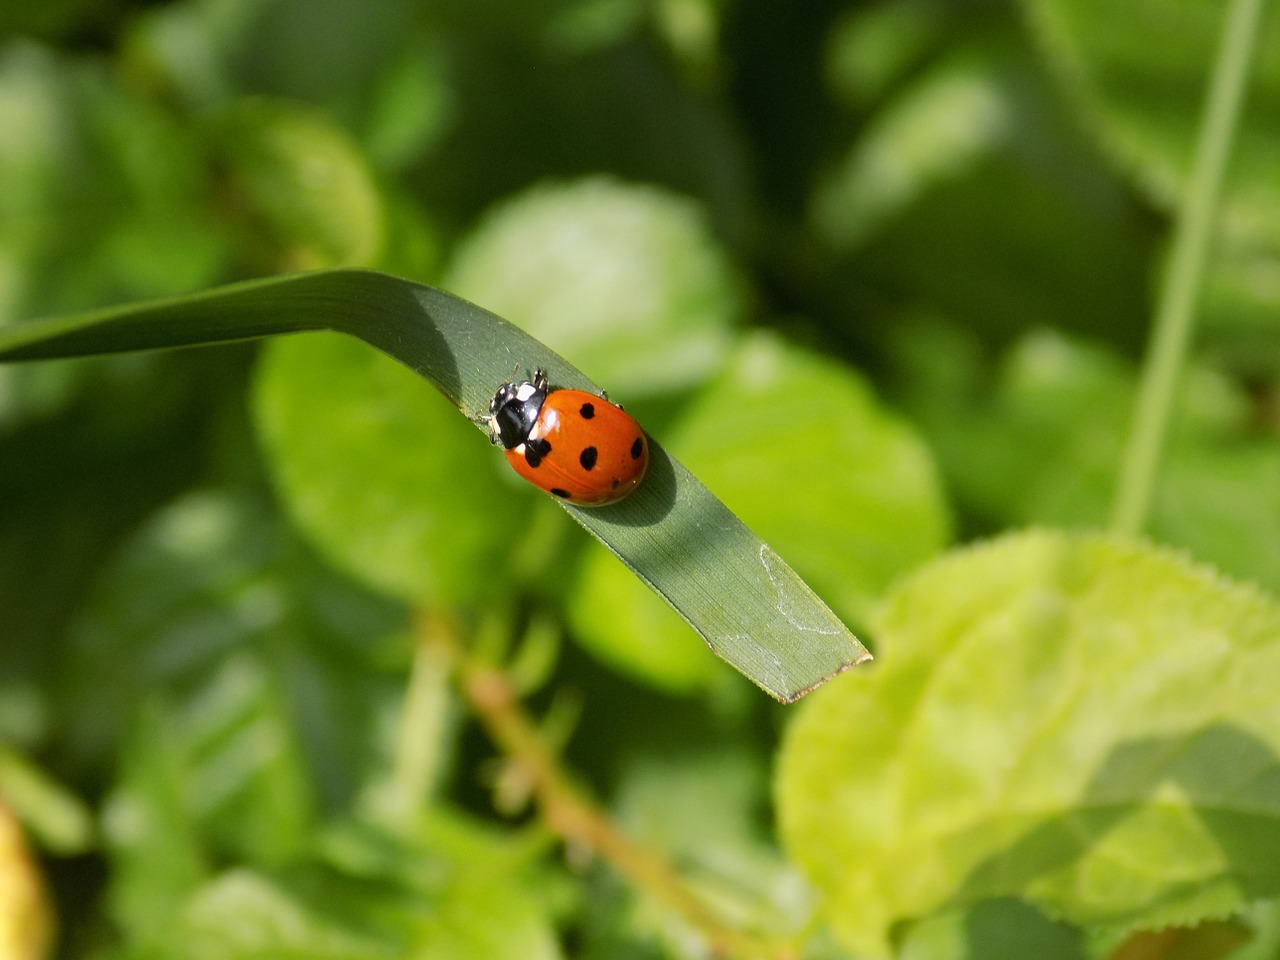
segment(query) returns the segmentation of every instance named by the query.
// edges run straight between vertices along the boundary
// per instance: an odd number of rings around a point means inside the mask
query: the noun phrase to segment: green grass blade
[[[555,385],[590,390],[598,389],[584,375],[538,341],[493,314],[439,290],[373,272],[337,270],[252,281],[181,298],[137,304],[70,317],[31,322],[0,330],[0,361],[29,360],[224,342],[309,330],[338,330],[366,341],[424,376],[473,422],[484,416],[494,389],[517,369],[544,368]],[[611,507],[587,510],[565,505],[565,509],[689,622],[717,654],[774,697],[787,703],[869,656],[858,640],[792,570],[655,441],[649,478],[633,496]]]

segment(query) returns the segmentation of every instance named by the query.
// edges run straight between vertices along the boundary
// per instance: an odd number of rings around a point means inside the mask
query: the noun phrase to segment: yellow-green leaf
[[[1022,897],[1054,915],[1092,928],[1157,927],[1227,915],[1255,898],[1280,894],[1280,702],[1273,690],[1280,663],[1280,606],[1254,588],[1238,585],[1169,551],[1097,535],[1038,532],[1008,537],[945,557],[913,576],[890,596],[877,635],[884,658],[878,669],[832,686],[807,703],[789,729],[781,752],[777,797],[784,843],[823,893],[825,912],[842,943],[864,956],[887,956],[895,926],[946,909],[1005,896]]]

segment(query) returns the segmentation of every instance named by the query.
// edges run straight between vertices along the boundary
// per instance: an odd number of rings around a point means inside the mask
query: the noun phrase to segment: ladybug
[[[508,462],[519,475],[550,494],[579,506],[599,506],[613,503],[629,495],[642,482],[649,464],[649,444],[643,431],[631,416],[604,396],[577,390],[551,388],[543,370],[537,369],[532,380],[513,380],[500,385],[490,404],[487,424],[492,443],[503,446]]]

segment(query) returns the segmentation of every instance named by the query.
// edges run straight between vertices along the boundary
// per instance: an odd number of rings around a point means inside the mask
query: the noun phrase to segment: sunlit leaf
[[[1012,536],[941,559],[910,579],[890,597],[879,626],[882,666],[814,697],[789,728],[781,754],[777,796],[784,842],[826,897],[825,911],[842,942],[863,954],[885,956],[895,924],[957,906],[1015,895],[1077,925],[1152,928],[1226,916],[1254,899],[1280,893],[1280,715],[1270,682],[1280,664],[1280,605],[1165,550],[1094,536],[1044,532]]]
[[[493,210],[462,244],[446,276],[445,286],[498,312],[566,356],[622,397],[695,385],[721,362],[728,340],[728,329],[741,312],[742,299],[734,273],[709,231],[702,211],[692,202],[652,187],[627,185],[603,178],[539,187]]]
[[[242,100],[214,115],[207,123],[208,136],[227,169],[231,194],[242,197],[249,214],[247,228],[272,235],[280,248],[280,261],[286,269],[375,265],[386,241],[386,218],[382,197],[369,166],[353,140],[327,116],[292,104],[265,100]]]

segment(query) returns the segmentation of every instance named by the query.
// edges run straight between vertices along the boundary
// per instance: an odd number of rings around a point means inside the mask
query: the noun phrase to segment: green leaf
[[[446,276],[445,286],[508,317],[537,338],[555,346],[623,396],[682,388],[698,383],[720,363],[729,340],[729,328],[742,311],[742,296],[736,276],[710,233],[701,209],[693,202],[662,190],[600,178],[535,188],[491,211],[460,247]]]
[[[896,956],[897,960],[1022,960],[1033,957],[1037,960],[1086,960],[1090,956],[1079,930],[1067,924],[1052,920],[1026,903],[1010,899],[999,899],[984,902],[965,909],[948,910],[915,923],[905,932]]]
[[[92,597],[74,626],[68,678],[60,693],[75,708],[63,724],[67,753],[95,769],[122,750],[121,740],[139,721],[131,705],[162,697],[147,709],[166,711],[166,736],[191,759],[183,777],[194,781],[199,764],[212,764],[226,783],[237,777],[249,801],[217,815],[220,805],[207,799],[202,816],[222,818],[227,847],[268,854],[294,827],[274,825],[266,842],[251,834],[257,823],[278,814],[283,805],[271,800],[296,789],[297,766],[304,764],[310,789],[288,806],[300,815],[322,802],[331,809],[346,806],[390,750],[383,738],[382,712],[402,693],[403,671],[409,656],[403,607],[357,588],[322,565],[263,504],[250,497],[207,491],[182,497],[148,519],[103,571]],[[280,752],[266,773],[255,771],[250,750],[239,753],[219,739],[218,730],[237,729],[237,716],[275,741]],[[213,733],[185,727],[180,717],[201,712]],[[221,681],[228,692],[219,700],[213,689]],[[213,724],[218,713],[230,719]]]
[[[966,31],[934,59],[907,73],[902,85],[859,124],[858,136],[815,184],[809,205],[812,228],[845,255],[851,296],[861,300],[869,283],[896,303],[909,302],[1005,340],[1030,322],[1123,335],[1145,309],[1152,231],[1149,220],[1096,158],[1091,145],[1075,128],[1037,65],[1008,34],[1007,24],[957,16],[956,28]],[[855,335],[867,336],[860,322]]]
[[[272,0],[264,4],[244,4],[234,0],[189,0],[185,3],[146,9],[128,20],[127,66],[196,114],[245,96],[267,95],[320,105],[339,115],[350,129],[368,121],[375,107],[377,80],[419,27],[420,19],[412,5],[396,0],[374,7],[344,0],[319,6],[300,0]]]
[[[115,923],[126,935],[145,943],[162,942],[156,918],[171,918],[185,897],[209,877],[210,868],[183,784],[188,774],[179,734],[153,709],[136,710],[135,748],[124,750],[117,772],[121,780],[104,804],[103,825],[105,841],[114,870],[109,896],[109,909]]]
[[[1150,0],[1137,9],[1100,0],[1023,0],[1039,41],[1062,84],[1075,99],[1090,130],[1116,162],[1157,204],[1173,211],[1186,186],[1208,79],[1223,27],[1225,5],[1211,0]],[[1215,256],[1208,273],[1204,312],[1210,334],[1234,340],[1241,360],[1257,363],[1256,348],[1266,347],[1272,370],[1280,359],[1274,349],[1275,320],[1280,303],[1274,282],[1275,259],[1280,253],[1280,194],[1275,190],[1274,158],[1280,149],[1280,130],[1274,121],[1280,101],[1280,21],[1272,15],[1258,33],[1250,88],[1237,134],[1221,202]]]
[[[257,872],[232,868],[203,886],[186,902],[177,916],[170,920],[162,942],[149,950],[146,956],[219,960],[311,960],[390,960],[400,954],[393,944],[365,931],[356,930],[329,911],[318,909],[287,887]]]
[[[530,504],[508,480],[509,468],[485,443],[477,443],[473,427],[430,392],[410,370],[348,338],[329,335],[280,339],[268,344],[261,359],[255,393],[255,417],[285,505],[299,525],[335,564],[378,588],[412,603],[481,606],[504,582],[513,534],[527,526]]]
[[[991,525],[1015,524],[1098,525],[1105,522],[1114,493],[1116,469],[1129,434],[1136,380],[1134,366],[1112,350],[1041,329],[1025,335],[996,362],[994,378],[986,365],[960,359],[964,347],[956,343],[956,331],[936,326],[915,326],[902,330],[903,380],[912,387],[904,402],[924,429],[961,505]],[[1177,402],[1177,415],[1153,509],[1152,534],[1240,577],[1253,579],[1270,589],[1280,589],[1280,449],[1272,437],[1259,431],[1248,395],[1208,364],[1191,366]],[[934,377],[924,365],[946,357],[947,373]]]
[[[1241,920],[1246,923],[1252,934],[1252,941],[1232,955],[1233,960],[1271,960],[1280,950],[1280,901],[1272,899],[1256,903],[1245,909],[1240,916]]]
[[[813,216],[822,233],[841,246],[858,247],[937,185],[959,177],[1010,138],[1009,129],[1014,120],[1013,106],[994,66],[965,55],[930,71],[877,118],[818,192]]]
[[[849,623],[865,622],[887,584],[943,547],[950,535],[947,510],[929,452],[904,424],[882,408],[853,370],[761,333],[746,339],[723,372],[686,407],[671,428],[669,442],[705,482],[775,548],[793,559],[798,569]],[[569,600],[575,635],[600,657],[668,690],[689,690],[712,679],[706,658],[686,641],[686,629],[603,553],[586,558],[582,582]]]
[[[92,849],[95,843],[95,822],[89,807],[81,798],[53,779],[47,772],[0,741],[0,799],[5,807],[19,818],[31,834],[48,850],[66,856],[80,854]]]
[[[60,57],[34,44],[19,41],[0,45],[0,149],[0,291],[0,326],[17,316],[80,309],[98,303],[179,293],[210,283],[223,271],[228,255],[227,234],[211,212],[199,139],[169,112],[111,82],[105,69],[72,57]]]
[[[503,877],[464,875],[448,887],[443,898],[423,920],[417,933],[413,956],[422,960],[452,960],[463,957],[479,960],[557,960],[563,955],[540,907],[528,893]]]
[[[478,426],[497,386],[510,376],[514,365],[545,368],[553,385],[596,390],[585,376],[533,338],[490,313],[439,290],[365,271],[329,271],[236,284],[197,295],[27,324],[0,331],[0,360],[35,359],[226,341],[306,330],[332,329],[362,338],[424,376]],[[866,657],[866,651],[796,573],[655,441],[649,477],[634,495],[603,510],[563,507],[687,619],[720,656],[778,699],[789,702]],[[427,445],[431,438],[410,438]]]
[[[760,814],[768,805],[769,768],[763,756],[729,740],[719,740],[711,746],[703,740],[648,748],[621,765],[613,808],[628,836],[679,864],[685,883],[707,902],[715,904],[721,916],[736,918],[744,928],[780,936],[794,935],[809,920],[812,904],[797,869],[783,858],[769,836],[766,820]],[[658,938],[666,942],[672,955],[683,955],[676,945],[689,937],[688,923],[652,906],[636,910],[633,925],[653,926]],[[650,899],[641,889],[636,896],[641,904]],[[602,943],[599,954],[609,955]]]
[[[862,954],[885,956],[895,924],[996,897],[1018,896],[1065,920],[1097,929],[1152,928],[1226,916],[1256,898],[1280,893],[1280,716],[1273,688],[1280,662],[1280,606],[1252,588],[1235,585],[1169,551],[1100,536],[1039,532],[1012,536],[944,558],[912,577],[889,598],[877,635],[885,654],[880,669],[832,686],[806,704],[788,730],[780,755],[777,796],[783,841],[825,896],[824,909],[840,941]]]
[[[850,8],[834,26],[829,37],[825,66],[827,85],[838,98],[852,106],[865,108],[884,96],[913,69],[918,67],[928,52],[940,45],[950,27],[948,6],[935,0],[893,0],[876,6]]]
[[[326,115],[291,103],[255,99],[237,101],[208,120],[208,135],[229,172],[232,190],[254,214],[246,232],[270,234],[283,251],[283,260],[296,269],[376,264],[385,244],[387,227],[382,195],[357,144]]]
[[[313,833],[314,843],[296,860],[272,872],[234,865],[193,886],[160,888],[150,892],[157,902],[148,926],[125,931],[134,956],[235,960],[320,957],[506,960],[510,958],[557,960],[561,955],[545,902],[551,876],[530,859],[544,847],[519,834],[481,829],[444,810],[435,810],[401,832],[391,832],[375,824],[346,820]]]

